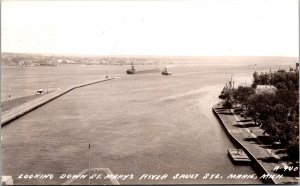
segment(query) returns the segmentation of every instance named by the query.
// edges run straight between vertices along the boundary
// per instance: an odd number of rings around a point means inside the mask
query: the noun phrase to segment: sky
[[[1,52],[63,54],[96,55],[144,55],[185,56],[280,56],[299,57],[299,39],[298,0],[184,0],[116,1],[85,1],[81,0],[73,1],[28,1],[2,0],[1,7]]]

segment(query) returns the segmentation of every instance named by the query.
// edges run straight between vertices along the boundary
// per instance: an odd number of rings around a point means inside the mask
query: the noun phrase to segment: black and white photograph
[[[1,0],[1,185],[200,185],[223,184],[237,185],[248,184],[278,184],[282,185],[299,184],[299,0],[81,0]]]

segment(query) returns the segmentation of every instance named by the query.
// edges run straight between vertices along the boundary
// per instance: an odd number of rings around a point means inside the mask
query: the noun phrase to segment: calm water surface
[[[206,180],[202,178],[207,173],[220,173],[225,177],[231,173],[236,174],[255,174],[250,166],[234,166],[227,155],[227,149],[234,147],[211,111],[211,107],[218,102],[218,95],[232,73],[237,85],[243,83],[251,82],[253,70],[253,66],[245,65],[175,65],[168,68],[174,74],[170,76],[163,76],[159,74],[124,75],[127,66],[76,66],[42,67],[27,68],[3,67],[2,100],[5,96],[4,92],[9,88],[17,96],[29,94],[47,83],[50,89],[63,88],[78,82],[87,80],[98,79],[104,76],[107,69],[110,75],[122,76],[114,80],[77,89],[49,103],[2,128],[2,170],[4,175],[12,175],[16,184],[62,184],[65,180],[56,179],[50,180],[18,180],[17,177],[21,174],[39,173],[60,175],[64,173],[75,174],[88,167],[88,144],[91,143],[91,167],[108,168],[115,174],[133,174],[137,177],[132,180],[119,181],[123,184],[149,184],[172,183],[261,183],[261,180],[238,180],[220,179]],[[143,174],[169,174],[167,180],[137,180]],[[185,174],[200,174],[200,179],[182,180],[172,180],[170,177],[178,173]]]

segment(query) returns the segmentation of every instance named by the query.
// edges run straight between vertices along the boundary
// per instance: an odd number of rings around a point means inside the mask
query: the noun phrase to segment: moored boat
[[[228,154],[231,160],[235,163],[250,163],[251,161],[251,160],[247,155],[242,149],[228,149]]]

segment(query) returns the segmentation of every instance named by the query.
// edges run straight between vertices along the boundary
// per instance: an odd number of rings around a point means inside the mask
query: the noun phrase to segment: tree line
[[[219,97],[220,98],[225,100],[223,104],[224,108],[231,108],[235,105],[238,105],[242,111],[242,116],[250,117],[254,119],[255,124],[260,125],[260,127],[276,141],[280,143],[286,150],[290,161],[294,162],[299,161],[299,108],[299,71],[291,71],[287,72],[283,70],[279,70],[271,73],[261,73],[253,72],[253,82],[251,86],[239,86],[237,89],[225,87],[222,91]],[[265,91],[258,91],[258,85],[267,85]]]

